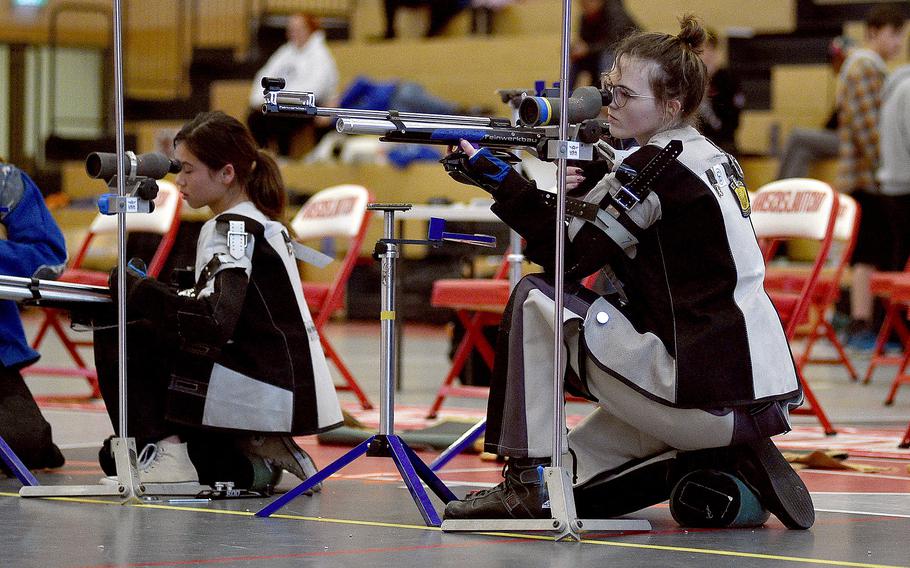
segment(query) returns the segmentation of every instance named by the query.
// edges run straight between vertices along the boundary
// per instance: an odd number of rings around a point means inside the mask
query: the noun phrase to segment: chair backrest
[[[321,190],[311,197],[289,223],[297,238],[303,241],[324,238],[349,238],[347,252],[330,285],[329,290],[321,306],[314,310],[314,322],[318,329],[324,323],[335,309],[343,305],[343,295],[346,284],[360,253],[371,213],[366,207],[372,199],[370,192],[364,187],[356,185],[338,185]]]
[[[173,183],[165,180],[158,180],[158,195],[154,201],[155,207],[151,213],[126,214],[126,229],[127,233],[138,232],[158,234],[162,237],[147,268],[149,276],[157,277],[163,267],[174,244],[179,226],[182,201],[179,191]],[[80,268],[95,236],[116,234],[118,226],[118,216],[98,214],[93,221],[85,238],[69,268]]]
[[[799,239],[816,240],[819,245],[809,273],[798,295],[793,309],[787,314],[782,313],[785,323],[787,338],[793,337],[797,326],[802,321],[810,304],[822,269],[829,258],[839,207],[839,200],[835,191],[827,184],[818,180],[803,178],[794,178],[781,180],[764,185],[753,195],[751,220],[757,237],[762,242],[765,262],[771,261],[779,243]]]
[[[291,227],[298,239],[307,240],[328,237],[342,237],[353,238],[360,232],[367,218],[366,206],[370,199],[370,192],[362,186],[349,184],[330,187],[318,192],[309,199],[291,221]]]
[[[832,300],[837,297],[840,282],[844,272],[851,259],[857,238],[861,213],[860,208],[855,199],[846,194],[838,193],[838,205],[837,216],[833,232],[833,238],[840,247],[840,254],[837,258],[831,278],[832,285],[829,290],[828,296]]]
[[[835,225],[833,238],[839,241],[848,242],[855,241],[855,237],[858,231],[860,214],[860,210],[858,205],[854,198],[846,194],[838,193],[838,198],[839,206]]]

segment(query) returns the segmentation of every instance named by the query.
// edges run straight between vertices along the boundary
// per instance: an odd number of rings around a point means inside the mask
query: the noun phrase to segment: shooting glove
[[[446,170],[452,178],[459,182],[480,187],[491,194],[497,189],[511,169],[510,165],[492,153],[489,148],[484,147],[469,158],[463,151],[456,151],[443,158],[441,162]]]
[[[143,260],[135,257],[128,261],[125,272],[127,304],[129,304],[129,298],[131,294],[135,289],[139,282],[147,278],[147,267]],[[109,274],[108,284],[112,298],[116,299],[118,287],[117,267],[114,267]]]

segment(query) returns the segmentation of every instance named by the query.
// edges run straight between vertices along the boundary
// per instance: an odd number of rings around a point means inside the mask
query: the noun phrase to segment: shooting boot
[[[504,481],[493,488],[475,492],[467,495],[464,500],[448,502],[444,514],[444,519],[465,519],[486,518],[490,519],[527,518],[550,518],[551,514],[549,508],[544,508],[544,504],[548,500],[545,483],[537,467],[549,467],[550,458],[510,458],[504,469]]]
[[[310,456],[294,442],[293,438],[289,436],[254,436],[238,440],[238,446],[247,456],[263,458],[273,469],[285,470],[303,481],[316,474],[318,469]],[[310,495],[321,490],[321,482],[304,493]]]
[[[770,438],[766,438],[731,448],[737,457],[736,468],[739,477],[757,493],[761,504],[773,514],[789,529],[806,530],[814,524],[815,516],[812,499],[804,483],[783,456]]]

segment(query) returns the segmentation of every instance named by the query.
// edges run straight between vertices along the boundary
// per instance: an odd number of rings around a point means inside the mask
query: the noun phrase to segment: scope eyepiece
[[[261,85],[265,90],[272,91],[276,91],[284,89],[286,85],[286,80],[283,78],[263,77],[261,81]]]
[[[577,88],[568,99],[568,108],[567,117],[569,123],[576,124],[586,120],[596,118],[599,114],[602,107],[608,105],[612,100],[612,94],[607,91],[591,86]],[[526,126],[546,126],[558,124],[560,119],[560,99],[556,97],[529,97],[524,98],[518,107],[519,121]]]

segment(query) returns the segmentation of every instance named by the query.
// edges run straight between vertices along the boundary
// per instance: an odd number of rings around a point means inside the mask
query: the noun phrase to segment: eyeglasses
[[[623,108],[629,100],[634,98],[651,99],[656,99],[655,96],[636,94],[631,91],[627,88],[623,86],[615,86],[606,79],[602,79],[602,90],[608,91],[612,97],[612,101],[611,105],[618,109]]]

